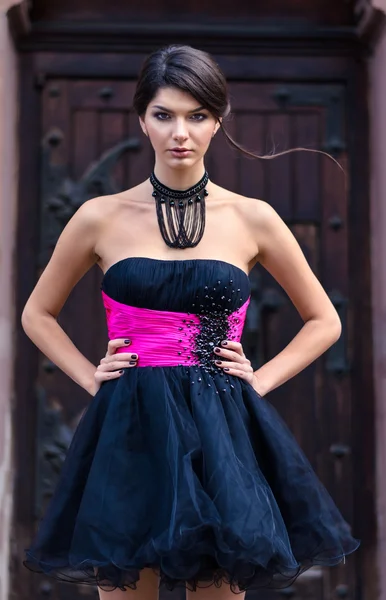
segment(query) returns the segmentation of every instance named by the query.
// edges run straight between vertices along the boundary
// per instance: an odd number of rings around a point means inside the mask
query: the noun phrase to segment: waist
[[[224,340],[240,341],[242,333],[250,298],[239,308],[231,313],[218,311],[199,314],[163,311],[135,307],[120,303],[110,297],[102,291],[103,302],[105,307],[109,339],[126,338],[131,339],[130,352],[138,354],[137,366],[201,366],[210,369],[214,368],[214,361],[216,357],[212,350]],[[122,347],[116,352],[128,352],[127,347]]]

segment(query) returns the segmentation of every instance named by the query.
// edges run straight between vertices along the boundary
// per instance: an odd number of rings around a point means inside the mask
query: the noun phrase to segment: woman
[[[62,580],[98,584],[100,598],[155,600],[160,579],[170,589],[183,584],[193,597],[225,599],[254,585],[282,586],[291,582],[303,570],[315,564],[334,565],[359,545],[284,424],[263,396],[290,379],[327,350],[340,337],[341,325],[336,312],[286,225],[268,203],[234,194],[210,181],[204,167],[204,158],[212,138],[221,128],[233,146],[240,148],[224,130],[223,119],[230,112],[226,81],[211,56],[186,46],[171,46],[148,57],[140,75],[134,101],[143,131],[155,150],[155,167],[150,179],[125,192],[85,202],[64,229],[51,259],[29,299],[22,316],[23,327],[36,346],[93,397],[75,433],[57,489],[25,561],[26,566]],[[259,261],[288,293],[305,324],[285,349],[255,372],[239,344],[250,296],[249,271]],[[103,271],[102,291],[110,340],[106,356],[97,368],[78,351],[55,320],[73,287],[96,262]]]

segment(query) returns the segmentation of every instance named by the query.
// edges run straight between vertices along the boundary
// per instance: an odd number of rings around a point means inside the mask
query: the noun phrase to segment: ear
[[[220,117],[216,122],[212,137],[214,137],[221,125],[222,121],[222,117]]]
[[[148,137],[148,134],[145,123],[142,117],[139,117],[139,122],[142,130],[144,134]]]

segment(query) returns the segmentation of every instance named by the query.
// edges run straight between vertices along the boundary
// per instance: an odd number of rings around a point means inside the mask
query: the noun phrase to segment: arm
[[[283,350],[254,373],[254,378],[259,394],[264,395],[284,383],[304,369],[338,340],[341,334],[341,324],[337,313],[323,288],[308,264],[295,238],[289,229],[273,208],[265,202],[259,201],[259,206],[256,212],[254,228],[259,247],[259,262],[270,273],[286,292],[305,323],[300,331]]]
[[[98,258],[94,251],[96,241],[100,228],[101,219],[98,198],[85,203],[75,214],[62,232],[52,256],[27,302],[22,314],[22,325],[25,332],[41,351],[72,379],[91,394],[95,393],[95,383],[94,376],[96,368],[75,346],[57,322],[57,318],[65,302],[74,286],[94,264]]]

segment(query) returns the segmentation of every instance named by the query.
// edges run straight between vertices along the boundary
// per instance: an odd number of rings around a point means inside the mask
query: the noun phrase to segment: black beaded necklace
[[[165,242],[169,247],[182,249],[194,247],[201,241],[204,232],[206,212],[205,198],[208,194],[206,189],[209,179],[208,173],[205,171],[204,175],[200,181],[195,185],[186,190],[182,191],[174,190],[165,186],[158,180],[153,171],[150,176],[150,181],[154,190],[152,194],[155,199],[158,224],[163,238]]]

